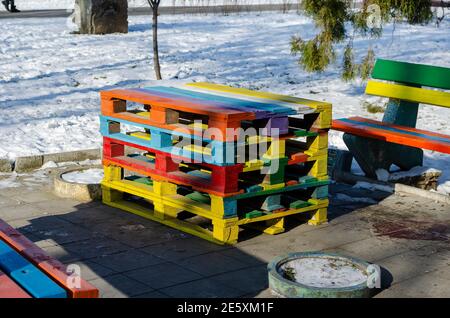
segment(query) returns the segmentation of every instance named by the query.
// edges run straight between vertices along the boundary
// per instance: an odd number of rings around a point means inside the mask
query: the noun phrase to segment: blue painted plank
[[[58,285],[22,256],[4,242],[0,240],[0,269],[6,273],[31,295],[36,298],[67,298],[67,294],[65,290]]]
[[[407,135],[415,136],[431,140],[433,140],[445,143],[450,144],[450,140],[448,139],[436,136],[432,136],[416,132],[408,131],[396,128],[382,125],[354,120],[348,118],[344,118],[342,119],[338,119],[344,122],[346,122],[354,124],[362,125],[373,128],[389,131],[400,133]]]
[[[280,114],[287,115],[291,114],[293,115],[297,113],[294,109],[273,103],[266,103],[251,101],[211,94],[171,87],[154,86],[156,87],[148,87],[141,90],[149,91],[153,93],[166,93],[184,97],[216,102],[224,104],[230,108],[235,109],[254,112],[258,119],[271,117],[275,114],[280,115]]]
[[[237,154],[236,149],[238,145],[243,145],[240,143],[214,141],[206,139],[202,141],[209,143],[212,148],[212,156],[204,155],[202,159],[201,154],[184,149],[182,150],[178,147],[158,145],[157,143],[151,143],[151,141],[140,138],[122,133],[109,133],[107,121],[112,121],[145,128],[150,130],[152,135],[155,135],[161,132],[167,134],[172,133],[172,131],[135,123],[124,120],[106,116],[100,115],[100,129],[103,136],[118,140],[135,144],[144,147],[150,148],[169,154],[176,154],[185,158],[201,162],[204,162],[221,166],[232,165],[236,162],[227,162],[226,153],[230,151],[234,148],[234,154]],[[188,138],[192,137],[197,140],[202,140],[200,136],[194,136],[187,134],[176,134]]]

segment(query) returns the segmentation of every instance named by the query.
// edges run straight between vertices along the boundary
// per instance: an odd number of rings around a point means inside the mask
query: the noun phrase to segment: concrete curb
[[[350,184],[355,184],[358,182],[364,182],[386,186],[392,187],[395,194],[405,194],[417,196],[450,205],[450,196],[410,186],[404,184],[396,183],[395,184],[371,179],[363,176],[358,176],[347,172],[339,171],[334,174],[333,178],[335,181],[342,182]]]
[[[425,198],[450,205],[450,196],[448,195],[442,194],[435,192],[429,191],[398,183],[396,183],[394,188],[396,194],[406,194],[413,195]]]
[[[14,171],[18,173],[22,173],[41,168],[45,163],[52,161],[56,163],[75,161],[94,160],[101,159],[101,151],[100,147],[95,149],[91,149],[75,151],[56,153],[39,155],[20,157],[16,158],[15,162],[11,163],[8,159],[0,159],[0,172],[10,172]],[[9,162],[9,168],[7,167]]]
[[[7,172],[12,172],[13,168],[13,163],[8,159],[0,159],[0,172],[4,172],[9,173]]]

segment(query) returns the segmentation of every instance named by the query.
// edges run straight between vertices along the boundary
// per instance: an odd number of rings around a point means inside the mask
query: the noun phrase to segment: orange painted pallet
[[[55,259],[50,256],[19,232],[0,219],[0,239],[7,243],[15,250],[32,263],[67,291],[69,298],[99,298],[99,293],[98,289],[82,279],[80,281],[80,288],[68,286],[68,282],[73,280],[72,279],[67,272],[67,267]]]
[[[235,129],[241,127],[241,122],[245,120],[253,120],[256,118],[254,113],[228,108],[218,103],[205,102],[199,101],[192,102],[182,98],[168,98],[155,95],[147,92],[134,89],[120,89],[122,90],[101,91],[101,111],[103,115],[133,122],[170,130],[183,129],[188,129],[190,134],[198,134],[199,132],[192,128],[186,128],[186,125],[182,125],[178,123],[180,113],[194,114],[204,116],[209,128],[216,128],[220,130],[222,134],[222,141],[229,141],[227,134],[227,128]],[[127,101],[146,105],[150,111],[147,117],[131,112],[127,110]],[[236,136],[232,136],[232,141]]]
[[[365,137],[377,139],[392,143],[400,144],[413,147],[426,149],[450,154],[450,136],[446,135],[414,128],[395,125],[385,123],[360,117],[350,117],[352,118],[334,120],[332,127],[333,129]]]

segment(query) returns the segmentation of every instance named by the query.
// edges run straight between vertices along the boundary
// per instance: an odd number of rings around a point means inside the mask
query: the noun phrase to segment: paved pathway
[[[334,185],[329,224],[317,227],[295,223],[289,231],[278,236],[261,235],[255,232],[245,233],[243,241],[232,247],[218,246],[151,221],[105,206],[98,202],[85,203],[59,198],[51,193],[51,177],[56,171],[46,170],[29,175],[20,175],[14,188],[0,188],[0,217],[22,232],[48,253],[66,263],[75,263],[81,265],[83,277],[99,288],[103,297],[271,297],[267,284],[266,264],[274,257],[286,252],[320,250],[339,252],[377,263],[383,267],[383,291],[375,297],[450,297],[450,207],[416,198],[395,196],[384,193],[358,190],[342,185]],[[382,201],[377,204],[352,201],[348,197],[370,197]],[[11,180],[11,176],[2,174],[0,181]]]

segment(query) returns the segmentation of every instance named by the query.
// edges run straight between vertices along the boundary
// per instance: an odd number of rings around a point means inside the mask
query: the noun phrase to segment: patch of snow
[[[421,166],[417,166],[407,171],[402,171],[391,173],[389,176],[389,181],[396,181],[403,178],[408,177],[412,177],[419,176],[423,175],[427,173],[437,173],[435,172],[441,173],[441,171],[434,168],[425,167]]]
[[[91,168],[93,169],[89,169],[78,171],[74,171],[62,174],[62,179],[68,182],[84,184],[99,184],[102,180],[103,179],[104,173],[103,169]]]
[[[7,174],[5,178],[0,177],[0,189],[9,188],[19,187],[21,184],[17,181],[18,175],[18,174],[14,172],[10,174]]]
[[[386,192],[391,193],[395,192],[394,191],[394,188],[388,185],[383,185],[365,182],[359,181],[361,182],[357,182],[353,187],[354,188],[365,189],[373,191],[377,190]]]
[[[47,162],[42,165],[40,169],[42,170],[52,168],[57,168],[58,166],[58,164],[53,161],[49,161]]]
[[[287,262],[281,266],[281,270],[286,271],[287,268],[295,277],[295,281],[301,284],[313,287],[326,288],[341,288],[355,286],[361,284],[366,283],[368,279],[367,273],[352,263],[343,259],[327,257],[304,257]]]
[[[378,169],[375,171],[377,178],[377,180],[387,182],[389,179],[390,174],[389,173],[387,170],[383,169]]]
[[[366,197],[353,197],[340,193],[338,193],[335,197],[337,200],[349,202],[365,203],[372,204],[377,204],[377,200],[376,202],[374,199]]]

